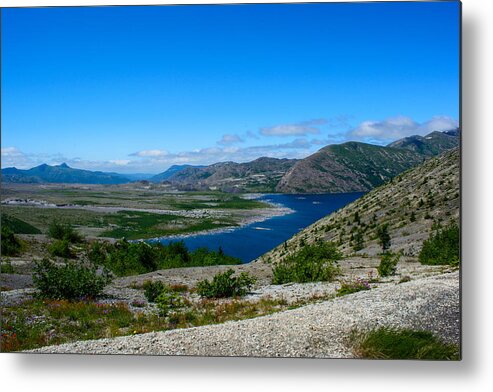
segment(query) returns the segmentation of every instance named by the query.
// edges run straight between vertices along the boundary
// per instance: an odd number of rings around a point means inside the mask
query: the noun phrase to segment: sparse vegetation
[[[411,277],[407,275],[403,276],[402,276],[398,283],[400,284],[401,283],[405,283],[411,281]]]
[[[296,253],[287,257],[273,267],[273,284],[282,284],[292,282],[304,283],[318,281],[332,281],[339,272],[337,262],[342,256],[333,243],[325,242],[321,241],[310,245],[306,245]]]
[[[456,345],[443,343],[431,333],[427,331],[417,331],[406,329],[398,330],[387,328],[379,328],[366,333],[353,333],[352,339],[355,346],[355,352],[359,357],[371,359],[415,359],[438,360],[460,360],[459,349]]]
[[[133,332],[147,332],[146,328],[159,328],[164,326],[157,317],[135,316],[124,303],[107,304],[84,301],[52,300],[43,300],[35,299],[14,307],[5,307],[2,314],[1,339],[1,351],[5,352],[31,349],[47,345],[59,344],[71,341],[92,339],[129,334]]]
[[[352,280],[342,281],[340,286],[337,291],[337,296],[341,296],[350,294],[364,290],[368,290],[371,288],[368,282],[362,279],[358,278],[354,280]]]
[[[132,313],[126,304],[122,303],[109,304],[85,301],[49,300],[41,300],[37,299],[3,309],[0,342],[1,352],[26,350],[44,346],[80,340],[95,339],[181,328],[221,323],[231,320],[241,320],[260,316],[299,306],[320,299],[315,297],[290,305],[282,299],[263,298],[257,302],[234,300],[223,302],[207,299],[195,304],[184,301],[185,307],[176,309],[165,317],[152,313]]]

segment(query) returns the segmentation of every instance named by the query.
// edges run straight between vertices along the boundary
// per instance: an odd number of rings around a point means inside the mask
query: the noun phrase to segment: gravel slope
[[[347,337],[353,328],[364,329],[383,325],[397,327],[406,327],[432,331],[446,341],[460,343],[459,272],[454,272],[373,289],[292,310],[253,319],[194,328],[90,341],[84,341],[54,346],[45,347],[32,351],[44,353],[135,354],[162,355],[239,356],[348,358],[354,356],[347,342]]]

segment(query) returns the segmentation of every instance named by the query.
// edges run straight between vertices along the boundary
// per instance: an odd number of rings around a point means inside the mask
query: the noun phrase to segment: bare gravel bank
[[[342,358],[355,357],[347,339],[352,329],[364,330],[380,326],[386,326],[429,330],[446,341],[459,344],[460,338],[459,275],[457,270],[456,272],[420,278],[406,283],[386,285],[319,303],[258,318],[201,327],[90,341],[83,341],[55,346],[44,347],[33,351],[40,353],[134,354],[163,355],[237,356]]]

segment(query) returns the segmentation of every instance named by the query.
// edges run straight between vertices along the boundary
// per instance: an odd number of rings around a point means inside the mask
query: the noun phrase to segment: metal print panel
[[[460,308],[460,3],[456,1],[219,5],[9,8],[1,9],[2,79],[1,262],[1,352],[275,357],[460,360]]]

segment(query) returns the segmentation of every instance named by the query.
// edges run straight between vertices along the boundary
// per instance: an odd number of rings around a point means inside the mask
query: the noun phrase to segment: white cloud
[[[244,141],[239,135],[233,134],[226,134],[222,136],[221,140],[220,140],[216,143],[220,145],[225,145],[225,146],[233,144],[240,143],[244,142]]]
[[[16,167],[20,169],[27,169],[39,165],[43,163],[54,164],[59,164],[65,162],[67,159],[63,155],[59,154],[53,154],[39,153],[35,154],[29,153],[25,153],[17,148],[15,147],[5,147],[1,149],[1,155],[2,159],[1,163],[3,168],[10,167]]]
[[[125,166],[132,162],[129,160],[125,160],[121,159],[119,160],[110,160],[109,162],[118,166]]]
[[[145,157],[157,157],[164,156],[168,155],[168,152],[164,150],[152,149],[154,150],[144,150],[130,154],[130,156]]]
[[[277,145],[276,147],[282,149],[307,149],[311,147],[312,145],[313,144],[306,139],[302,138],[297,138],[291,142]]]
[[[426,134],[435,131],[439,131],[441,132],[457,128],[459,124],[456,120],[446,116],[434,116],[432,119],[426,122],[421,125],[422,134]]]
[[[319,126],[327,123],[327,119],[316,119],[293,124],[288,124],[278,125],[270,127],[265,127],[260,129],[260,134],[266,136],[304,136],[308,134],[319,134],[320,132]]]
[[[297,137],[285,143],[273,144],[262,144],[246,147],[234,146],[235,136],[243,140],[248,136],[242,135],[224,135],[222,139],[226,144],[188,151],[183,151],[174,153],[158,149],[151,149],[134,152],[128,157],[110,157],[106,160],[96,161],[86,160],[80,157],[68,158],[60,154],[38,154],[26,153],[13,146],[1,148],[2,160],[2,167],[14,166],[23,169],[31,168],[45,162],[51,165],[65,162],[71,167],[90,170],[113,171],[124,173],[156,173],[164,171],[173,164],[184,164],[207,165],[223,161],[247,162],[263,156],[278,158],[303,158],[328,144],[341,143],[350,140],[360,140],[381,144],[411,135],[424,135],[434,131],[443,131],[457,127],[457,122],[448,116],[436,116],[422,123],[415,121],[409,117],[399,116],[380,121],[365,121],[349,131],[339,129],[336,133],[330,132],[325,137],[321,135],[317,138]],[[304,136],[320,132],[316,126],[324,124],[330,126],[326,120],[318,119],[290,125],[280,125],[269,129],[284,132],[284,136],[290,136],[300,134]],[[252,132],[248,137],[252,138],[257,135]],[[344,123],[345,119],[341,118],[339,124]]]
[[[2,158],[5,157],[16,157],[25,155],[20,151],[20,150],[15,147],[8,147],[4,148],[1,148],[1,154]]]
[[[363,140],[382,141],[391,141],[414,135],[425,135],[433,131],[443,131],[456,128],[458,125],[457,121],[447,116],[435,116],[430,120],[423,123],[418,123],[409,117],[403,116],[392,117],[382,121],[365,121],[361,123],[355,128],[348,132],[348,138]]]

